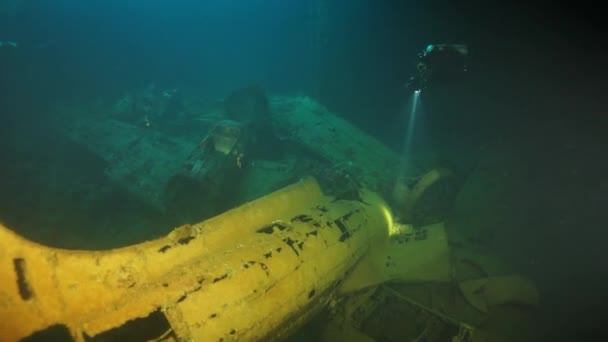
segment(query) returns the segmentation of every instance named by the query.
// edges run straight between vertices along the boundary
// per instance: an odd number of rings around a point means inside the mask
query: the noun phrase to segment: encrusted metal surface
[[[4,227],[0,227],[0,279],[0,328],[2,340],[14,341],[57,325],[65,327],[74,340],[115,338],[140,323],[165,328],[147,339],[213,341],[278,339],[299,326],[331,299],[342,280],[367,251],[375,235],[387,235],[389,222],[383,202],[372,194],[363,194],[365,201],[337,201],[323,195],[314,179],[307,179],[255,201],[198,224],[179,227],[163,238],[119,249],[104,251],[74,251],[49,248],[24,239]]]

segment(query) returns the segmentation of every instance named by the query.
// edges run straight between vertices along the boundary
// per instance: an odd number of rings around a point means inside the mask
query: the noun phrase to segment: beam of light
[[[420,93],[420,89],[413,92],[410,101],[411,104],[409,120],[405,136],[404,145],[402,153],[400,172],[401,175],[405,174],[409,166],[409,159],[411,152],[411,147],[413,138],[417,112],[418,108],[418,104]]]

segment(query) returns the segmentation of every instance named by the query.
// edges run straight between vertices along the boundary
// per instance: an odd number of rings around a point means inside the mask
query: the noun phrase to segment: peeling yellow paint
[[[179,227],[163,238],[127,247],[104,251],[65,250],[47,247],[25,239],[0,225],[0,330],[7,341],[18,340],[57,324],[66,326],[75,341],[111,332],[138,318],[144,319],[164,317],[170,326],[153,339],[205,341],[255,340],[281,337],[298,327],[333,298],[336,289],[347,274],[368,250],[376,235],[387,235],[389,223],[383,202],[373,194],[363,193],[366,202],[338,200],[323,195],[315,179],[306,179],[286,188],[201,223]]]

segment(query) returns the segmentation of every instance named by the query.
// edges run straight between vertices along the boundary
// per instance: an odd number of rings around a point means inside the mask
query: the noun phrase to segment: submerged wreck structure
[[[381,143],[307,97],[274,97],[269,99],[256,87],[236,91],[219,107],[194,116],[188,105],[175,104],[172,92],[159,92],[162,99],[144,110],[134,97],[123,101],[111,115],[97,116],[75,115],[60,128],[67,137],[106,162],[106,175],[142,200],[182,223],[164,237],[120,248],[102,251],[70,250],[47,247],[26,239],[0,225],[1,254],[0,325],[3,340],[106,341],[257,341],[285,340],[298,333],[322,341],[375,341],[398,340],[437,341],[523,341],[513,333],[538,304],[538,295],[533,283],[487,256],[452,240],[445,228],[443,211],[453,199],[457,181],[451,171],[426,165],[408,169],[409,175],[399,168],[399,156]],[[439,194],[433,188],[451,189]]]

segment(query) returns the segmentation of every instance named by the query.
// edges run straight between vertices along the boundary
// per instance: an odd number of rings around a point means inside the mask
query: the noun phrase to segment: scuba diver
[[[418,54],[418,59],[416,65],[416,71],[415,76],[411,77],[407,87],[415,91],[420,91],[432,83],[438,82],[439,83],[448,82],[461,79],[467,71],[468,65],[467,66],[468,49],[466,45],[462,44],[429,44],[422,52]]]

